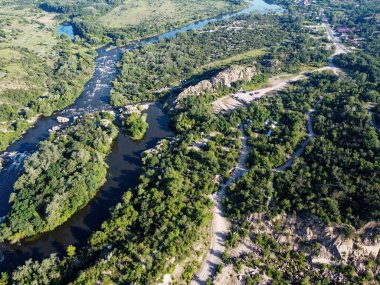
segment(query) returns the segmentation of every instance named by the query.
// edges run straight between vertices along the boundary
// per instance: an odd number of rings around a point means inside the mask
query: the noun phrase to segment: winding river
[[[99,228],[102,222],[110,216],[110,209],[120,200],[125,190],[137,184],[141,169],[141,163],[140,156],[143,151],[152,147],[161,139],[173,135],[168,126],[168,118],[162,109],[160,104],[151,104],[147,111],[149,128],[144,138],[137,142],[131,140],[121,132],[120,132],[107,161],[109,166],[107,183],[99,190],[97,197],[90,202],[85,208],[75,214],[64,224],[52,231],[38,236],[33,239],[24,241],[19,245],[0,244],[0,271],[8,271],[23,263],[29,258],[39,260],[53,253],[64,254],[67,246],[72,245],[81,246],[85,244],[91,233]],[[23,137],[11,145],[1,156],[5,162],[0,175],[0,217],[6,215],[10,209],[8,201],[13,189],[13,185],[22,171],[22,166],[25,158],[35,151],[39,142],[46,139],[49,134],[49,129],[57,125],[56,117],[64,116],[69,118],[91,112],[105,110],[113,108],[108,104],[113,81],[117,74],[117,63],[121,58],[123,53],[134,48],[135,44],[126,47],[110,49],[106,46],[97,50],[98,55],[95,59],[96,65],[94,75],[86,84],[83,92],[73,105],[61,111],[55,112],[52,116],[40,118],[33,127],[26,132]],[[270,5],[261,0],[253,0],[248,8],[240,11],[223,15],[210,19],[197,22],[139,42],[140,45],[156,42],[161,39],[170,38],[181,32],[201,28],[210,23],[227,19],[235,16],[254,12],[265,13],[269,11],[281,12],[282,8],[276,5]]]

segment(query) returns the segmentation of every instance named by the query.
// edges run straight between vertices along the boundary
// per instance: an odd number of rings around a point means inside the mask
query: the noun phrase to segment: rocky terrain
[[[227,87],[231,87],[235,83],[241,81],[249,81],[256,75],[260,72],[253,66],[233,66],[224,70],[219,73],[214,77],[208,80],[203,80],[198,83],[187,88],[180,93],[174,101],[174,105],[176,108],[180,107],[181,101],[190,96],[199,96],[208,92],[215,92],[218,88]]]
[[[261,214],[254,214],[249,219],[245,237],[241,239],[224,254],[225,267],[220,271],[215,280],[215,284],[267,284],[273,281],[286,280],[295,283],[310,281],[302,284],[314,284],[318,281],[329,282],[326,284],[344,284],[351,282],[358,284],[364,280],[369,284],[379,284],[374,280],[380,273],[379,259],[380,239],[380,223],[369,223],[357,231],[349,226],[342,226],[326,225],[316,218],[304,218],[281,215],[271,219]],[[278,279],[280,274],[282,279]]]

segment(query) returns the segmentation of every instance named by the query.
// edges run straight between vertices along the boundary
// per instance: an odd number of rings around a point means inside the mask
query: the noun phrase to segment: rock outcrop
[[[380,270],[378,266],[371,265],[380,253],[380,222],[370,222],[358,230],[351,227],[351,231],[347,231],[347,225],[328,225],[315,216],[302,217],[281,215],[271,218],[262,213],[254,213],[247,220],[251,226],[250,235],[244,238],[232,248],[228,249],[226,253],[229,258],[228,264],[216,277],[213,284],[221,285],[228,284],[245,284],[248,277],[253,278],[260,277],[263,281],[257,284],[269,284],[271,280],[266,275],[263,265],[268,264],[280,272],[287,272],[294,282],[298,284],[304,277],[305,272],[313,272],[313,274],[329,278],[332,284],[344,284],[348,282],[346,276],[333,270],[336,266],[349,265],[354,269],[354,275],[370,272],[373,276],[377,276]],[[296,263],[290,262],[285,259],[277,253],[293,252],[291,251],[302,252],[307,262],[303,262],[303,267],[299,267]],[[270,237],[279,245],[280,251],[271,250],[269,255],[264,254],[263,245],[269,244],[260,239],[257,243],[257,236],[265,236]],[[321,264],[329,265],[321,271]],[[240,264],[239,268],[232,264]],[[250,261],[245,264],[245,260]]]
[[[233,66],[222,71],[214,77],[209,80],[205,80],[201,81],[195,85],[189,87],[182,91],[178,96],[174,102],[174,106],[177,108],[180,107],[181,101],[190,96],[199,96],[208,92],[213,92],[222,87],[231,87],[233,83],[241,81],[249,81],[256,75],[260,72],[253,66]]]

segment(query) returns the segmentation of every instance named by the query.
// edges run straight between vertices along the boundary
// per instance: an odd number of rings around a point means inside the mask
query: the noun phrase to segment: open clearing
[[[227,58],[222,60],[215,61],[211,63],[206,67],[208,68],[216,68],[233,64],[246,60],[252,60],[256,58],[265,54],[267,49],[263,48],[261,49],[255,49],[230,57]]]
[[[46,56],[58,42],[54,33],[54,27],[57,21],[53,20],[55,14],[49,14],[36,9],[26,8],[21,9],[16,6],[2,6],[0,13],[0,28],[5,34],[5,38],[0,38],[0,49],[11,46],[21,48],[25,48],[37,54]]]
[[[190,0],[141,0],[137,1],[133,0],[126,0],[124,4],[117,7],[108,13],[102,16],[99,21],[105,28],[124,28],[128,26],[135,26],[143,23],[154,26],[159,25],[185,23],[202,19],[231,10],[231,8],[239,8],[240,6],[230,4],[226,1],[220,0],[206,0],[202,1]]]
[[[58,39],[54,31],[57,23],[54,18],[57,14],[49,14],[40,10],[27,6],[20,7],[9,2],[1,3],[0,18],[0,105],[2,109],[2,119],[0,123],[0,144],[6,145],[12,138],[18,136],[23,128],[19,128],[16,135],[14,125],[18,110],[27,110],[30,102],[47,93],[46,83],[48,79],[48,71],[52,68],[57,56],[54,49],[57,44]],[[25,128],[33,123],[31,118],[21,122]]]
[[[1,31],[4,35],[0,40],[0,92],[7,90],[21,90],[44,89],[45,75],[43,71],[48,63],[51,65],[54,57],[53,48],[58,42],[53,30],[56,23],[53,19],[54,15],[49,14],[30,8],[19,9],[17,6],[10,5],[1,7],[0,15]]]

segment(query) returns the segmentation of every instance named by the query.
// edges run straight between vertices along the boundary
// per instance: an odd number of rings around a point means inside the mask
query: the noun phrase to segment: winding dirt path
[[[305,149],[311,139],[312,138],[316,136],[312,126],[312,119],[311,117],[312,113],[316,111],[316,107],[323,99],[324,98],[320,98],[313,107],[313,108],[309,110],[306,114],[307,122],[308,137],[302,142],[300,147],[295,151],[291,158],[288,159],[284,164],[277,168],[273,169],[273,171],[278,172],[282,172],[289,168],[293,163],[295,159],[301,156]]]
[[[283,79],[281,80],[276,77],[271,78],[270,80],[273,85],[268,87],[263,88],[252,91],[255,94],[251,95],[239,93],[236,93],[224,96],[218,99],[212,103],[213,113],[220,113],[227,112],[232,110],[243,106],[253,101],[261,98],[271,92],[280,90],[285,88],[288,84],[298,80],[306,77],[304,73],[302,73],[292,77],[289,79]]]
[[[293,163],[295,159],[301,156],[305,148],[308,144],[311,138],[316,137],[312,127],[312,122],[311,115],[315,110],[316,106],[323,100],[322,96],[316,103],[313,108],[308,111],[306,115],[307,117],[307,122],[308,136],[306,140],[302,142],[301,146],[296,150],[292,157],[288,160],[281,166],[277,168],[273,169],[273,171],[282,172],[289,168]],[[329,65],[325,67],[320,68],[314,71],[319,71],[330,70],[337,74],[343,71],[340,68],[334,65],[333,60],[334,56],[341,54],[346,54],[350,52],[346,47],[341,44],[339,39],[334,36],[334,32],[328,23],[323,23],[325,28],[329,39],[333,42],[336,48],[335,53],[331,57],[329,61]],[[373,114],[369,109],[368,111],[373,119]],[[376,125],[373,120],[374,128],[377,130]]]
[[[337,76],[343,71],[333,63],[333,59],[336,55],[349,53],[351,51],[341,44],[340,39],[334,36],[334,32],[331,27],[327,22],[322,25],[325,27],[328,37],[333,43],[336,48],[334,54],[330,58],[328,65],[323,67],[312,70],[313,71],[302,72],[290,78],[286,79],[278,79],[278,77],[274,77],[268,80],[272,82],[272,86],[267,87],[255,90],[244,94],[240,92],[224,96],[218,99],[212,103],[213,113],[224,113],[243,106],[253,101],[261,98],[269,93],[281,90],[285,88],[290,84],[294,82],[307,77],[310,72],[320,72],[328,70],[334,72]],[[249,93],[254,93],[251,95],[247,94]]]
[[[371,117],[371,123],[373,128],[377,131],[379,131],[379,127],[376,122],[377,120],[376,121],[376,116],[377,116],[375,112],[374,112],[371,110],[375,107],[375,103],[371,103],[366,107],[367,111]]]
[[[214,200],[211,243],[209,251],[206,256],[198,273],[190,284],[193,285],[203,285],[215,275],[218,265],[222,263],[221,257],[225,249],[225,240],[228,233],[229,225],[228,221],[224,216],[224,209],[222,200],[225,195],[227,187],[233,183],[244,174],[247,170],[245,163],[249,153],[247,146],[247,138],[243,135],[241,138],[243,149],[233,173],[229,180],[223,185],[217,195],[214,195],[213,200]],[[242,106],[256,99],[258,99],[272,92],[285,88],[288,84],[308,76],[306,71],[294,76],[289,79],[279,80],[272,86],[253,91],[255,93],[249,98],[242,100],[235,96],[236,94],[225,96],[212,103],[214,113],[222,113]],[[312,126],[311,114],[315,112],[315,108],[324,98],[320,98],[313,108],[306,113],[307,121],[308,137],[295,152],[291,158],[283,165],[273,170],[276,171],[284,171],[291,166],[295,158],[301,155],[311,138],[315,136]],[[338,38],[336,38],[333,31],[329,25],[325,23],[326,32],[336,47],[336,51],[331,57],[328,66],[316,69],[311,72],[317,72],[330,70],[337,74],[342,70],[335,66],[332,59],[337,54],[351,52],[341,44]]]
[[[218,99],[212,103],[213,113],[224,113],[243,106],[250,103],[255,100],[259,99],[272,92],[282,90],[288,86],[288,85],[301,79],[307,78],[309,72],[303,72],[288,79],[284,79],[280,80],[275,77],[270,79],[273,83],[273,85],[265,88],[254,90],[249,93],[254,93],[253,95],[238,93],[236,93],[224,96]],[[316,69],[310,72],[320,72],[329,70],[335,73],[335,74],[339,74],[342,70],[334,65],[330,59],[329,65],[321,68]]]
[[[225,241],[229,228],[229,224],[224,215],[224,209],[222,200],[226,193],[226,189],[245,173],[247,170],[245,164],[249,153],[247,145],[247,137],[243,134],[241,138],[242,146],[242,151],[239,157],[238,163],[233,170],[233,173],[229,180],[222,186],[216,195],[213,195],[214,205],[213,209],[212,234],[211,244],[206,257],[202,264],[201,268],[198,273],[190,284],[193,285],[201,285],[206,284],[207,280],[213,277],[217,269],[218,265],[222,263],[221,256],[225,249]]]
[[[373,128],[377,131],[379,131],[379,127],[376,123],[376,115],[373,111],[369,110],[367,110],[371,117],[371,121]]]

